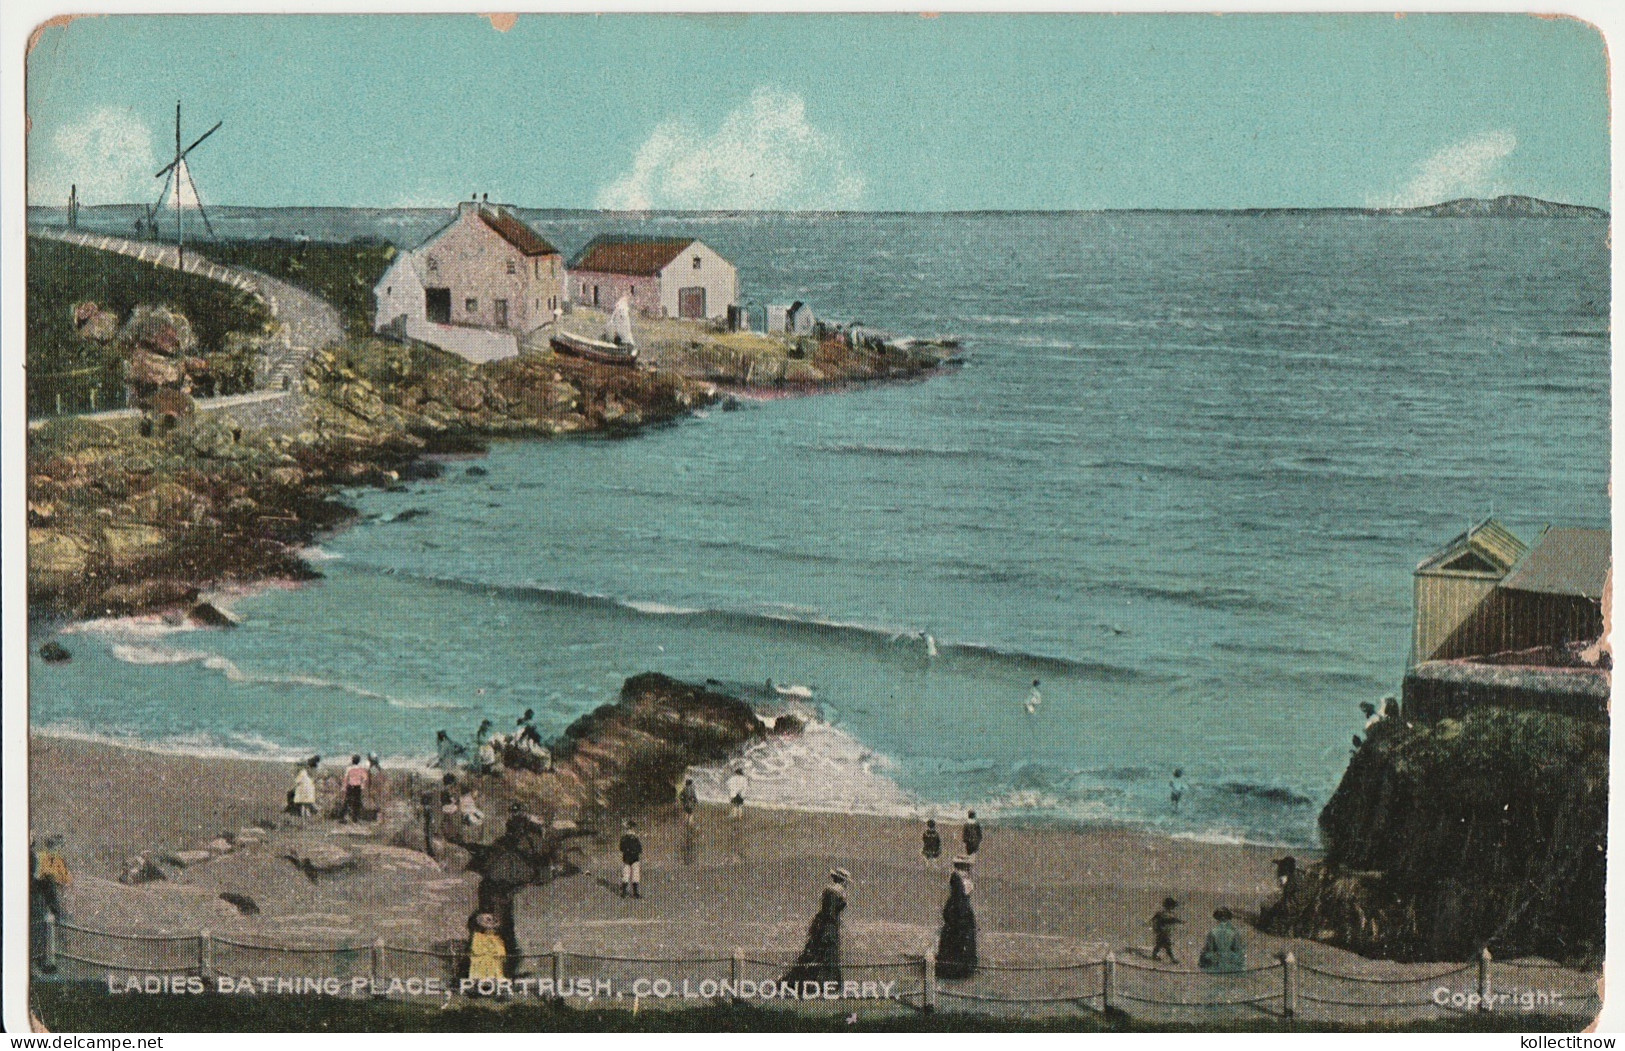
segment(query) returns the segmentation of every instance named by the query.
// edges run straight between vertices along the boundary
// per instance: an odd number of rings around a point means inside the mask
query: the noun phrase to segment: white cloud
[[[759,87],[745,104],[730,112],[715,131],[707,135],[683,120],[661,123],[639,149],[630,168],[597,194],[597,207],[605,209],[835,209],[855,207],[864,193],[864,179],[850,167],[848,151],[835,137],[808,124],[801,95]]]
[[[1415,207],[1464,197],[1496,195],[1505,189],[1495,180],[1503,161],[1516,149],[1517,139],[1511,131],[1503,129],[1485,132],[1446,146],[1429,156],[1416,167],[1409,182],[1401,190],[1377,204],[1390,207]]]
[[[77,184],[80,200],[88,205],[156,200],[160,185],[152,176],[160,165],[156,160],[152,131],[128,112],[113,108],[105,108],[89,113],[75,123],[60,125],[43,141],[31,143],[28,188],[29,201],[36,204],[65,205],[71,185]]]

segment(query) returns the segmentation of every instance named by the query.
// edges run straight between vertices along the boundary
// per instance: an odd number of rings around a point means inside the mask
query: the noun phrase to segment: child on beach
[[[1177,965],[1179,962],[1173,952],[1171,937],[1173,929],[1184,922],[1176,913],[1179,903],[1172,896],[1163,900],[1161,909],[1154,914],[1150,921],[1154,936],[1154,944],[1151,955],[1153,961],[1157,960],[1159,953],[1165,953],[1168,961]]]

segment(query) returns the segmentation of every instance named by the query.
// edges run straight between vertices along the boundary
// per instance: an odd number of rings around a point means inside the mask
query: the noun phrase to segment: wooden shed
[[[1416,617],[1412,663],[1477,657],[1594,641],[1603,631],[1602,603],[1611,579],[1611,533],[1604,529],[1549,528],[1529,547],[1491,519],[1455,539],[1416,569]]]
[[[1480,648],[1486,640],[1478,637],[1475,614],[1527,551],[1526,545],[1492,517],[1474,525],[1417,566],[1415,573],[1415,617],[1411,663],[1494,652],[1492,648]]]

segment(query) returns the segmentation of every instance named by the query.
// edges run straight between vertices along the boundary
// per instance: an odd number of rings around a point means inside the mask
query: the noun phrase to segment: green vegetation
[[[713,1006],[633,1012],[629,1009],[564,1007],[553,1003],[461,1003],[449,1005],[320,997],[197,995],[174,996],[110,995],[101,987],[35,982],[30,1003],[35,1014],[53,1031],[92,1032],[877,1032],[1305,1032],[1330,1031],[1397,1032],[1577,1032],[1592,1021],[1587,1017],[1488,1014],[1401,1025],[1334,1029],[1271,1017],[1197,1025],[1160,1025],[1119,1013],[1038,1020],[1003,1019],[956,1013],[921,1015],[892,1008],[856,1007],[857,1021],[848,1024],[846,1010],[804,1012],[747,1006]]]
[[[219,263],[253,269],[315,293],[332,303],[342,316],[347,336],[354,338],[369,334],[375,306],[372,290],[397,253],[394,246],[382,240],[358,239],[347,243],[270,239],[266,240],[213,242],[199,245],[196,250]]]
[[[26,291],[26,351],[28,415],[40,415],[61,412],[118,407],[123,399],[122,355],[116,341],[85,339],[75,328],[73,312],[76,303],[93,302],[123,321],[138,304],[165,305],[185,316],[198,340],[197,354],[205,358],[236,353],[236,342],[227,339],[233,333],[253,334],[263,330],[271,319],[265,308],[251,296],[197,275],[185,274],[116,254],[33,237],[27,240]],[[235,367],[216,367],[220,374],[237,374]]]

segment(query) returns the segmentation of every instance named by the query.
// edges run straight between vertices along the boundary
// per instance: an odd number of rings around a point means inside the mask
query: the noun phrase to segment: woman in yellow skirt
[[[497,931],[497,919],[492,913],[481,913],[475,920],[478,929],[471,936],[469,951],[470,957],[468,977],[475,980],[488,978],[497,979],[504,977],[506,946]]]

